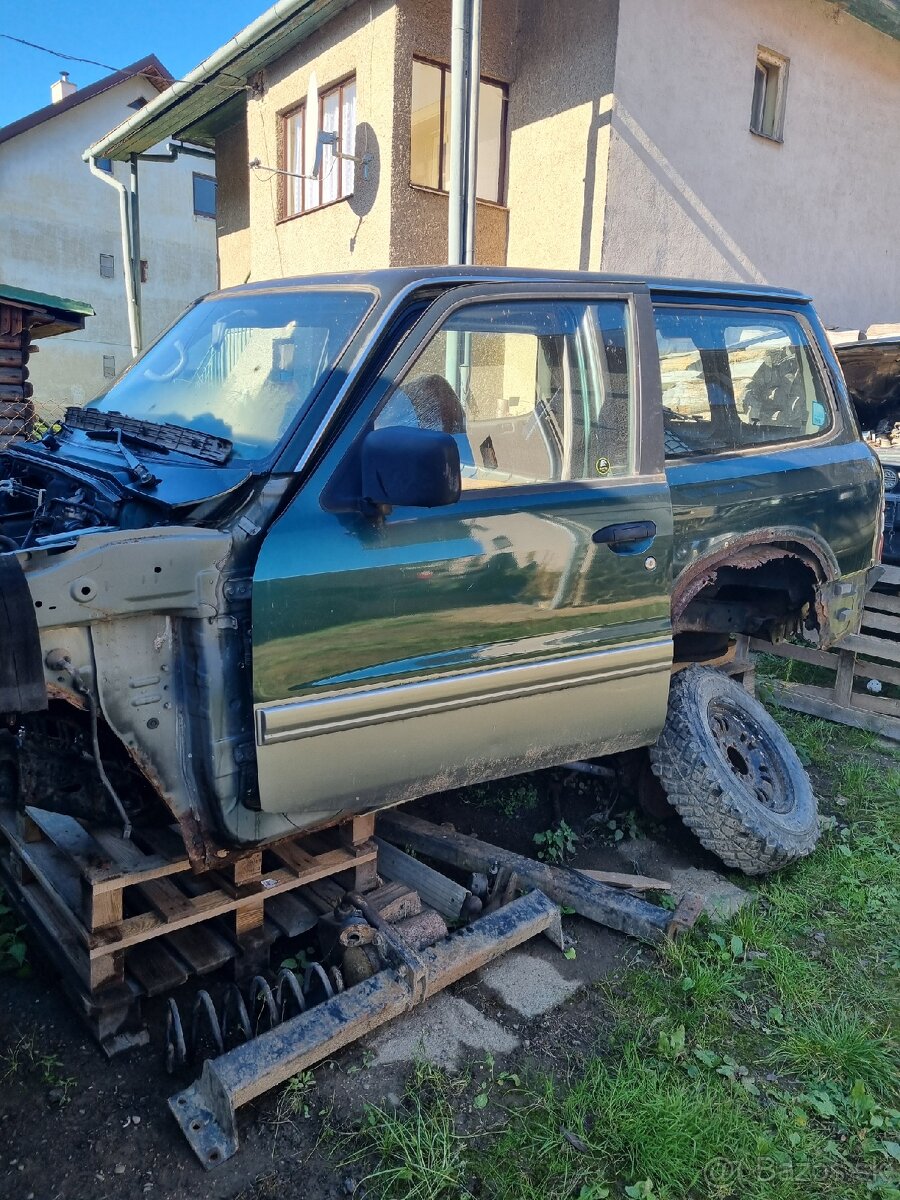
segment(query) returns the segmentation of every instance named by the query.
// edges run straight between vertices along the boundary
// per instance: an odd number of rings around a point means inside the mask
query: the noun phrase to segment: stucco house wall
[[[448,195],[410,183],[410,135],[413,60],[416,56],[449,65],[451,38],[451,5],[449,0],[397,0],[398,15],[394,83],[396,137],[391,162],[392,214],[390,247],[391,265],[406,266],[446,262],[448,246]],[[509,86],[516,76],[518,11],[518,0],[491,0],[483,9],[481,48],[481,71],[483,76]],[[475,261],[480,265],[503,265],[506,261],[509,211],[506,204],[477,202]]]
[[[897,252],[897,195],[900,142],[900,43],[820,0],[678,0],[623,0],[620,8],[606,216],[601,264],[603,270],[734,278],[807,289],[827,324],[860,327],[896,312],[900,297],[900,256]],[[748,132],[756,52],[759,44],[790,58],[783,145]]]
[[[117,376],[131,360],[125,293],[118,199],[115,190],[93,176],[81,157],[84,147],[131,113],[127,105],[139,97],[149,100],[158,94],[147,78],[136,76],[0,144],[0,211],[14,215],[0,241],[0,282],[90,302],[96,312],[83,331],[44,341],[28,365],[38,408],[51,412],[88,401],[111,382],[104,375],[104,356],[114,357]],[[174,164],[142,164],[140,168],[141,210],[141,257],[148,261],[149,279],[142,289],[144,342],[145,346],[195,298],[216,286],[216,221],[193,213],[192,173],[215,174],[213,162],[183,157]],[[100,253],[114,256],[114,278],[100,276]],[[128,180],[128,165],[116,162],[112,167],[117,179]]]
[[[605,210],[610,126],[613,97],[619,0],[568,0],[563,4],[547,4],[545,0],[520,0],[518,23],[518,68],[515,84],[510,90],[509,117],[510,134],[508,200],[510,213],[508,265],[571,269],[600,269]]]
[[[243,283],[249,279],[251,271],[250,183],[248,131],[245,112],[238,123],[226,130],[216,138],[215,145],[218,180],[217,223],[220,286],[226,287]]]
[[[479,203],[475,260],[488,264],[746,279],[798,287],[813,293],[828,324],[859,327],[894,314],[900,289],[893,197],[900,151],[900,42],[821,0],[491,0],[483,14],[482,73],[509,86],[504,204]],[[302,45],[262,71],[262,90],[248,98],[247,134],[238,125],[216,141],[221,163],[220,254],[223,283],[329,270],[442,262],[447,257],[447,195],[409,184],[412,58],[449,59],[451,0],[378,0],[353,5]],[[280,177],[245,171],[247,157],[279,166],[279,113],[304,98],[312,68],[322,89],[353,72],[357,77],[359,144],[376,156],[368,184],[358,175],[352,199],[286,221],[279,219]],[[748,131],[758,45],[790,58],[783,143],[761,138]]]
[[[357,152],[374,155],[367,182],[357,167],[352,198],[286,219],[281,218],[280,194],[284,177],[261,170],[249,172],[250,251],[249,262],[252,280],[336,270],[363,270],[386,265],[389,260],[391,212],[390,151],[394,136],[393,83],[397,9],[390,0],[373,0],[373,4],[354,5],[294,50],[268,66],[261,75],[261,94],[250,96],[247,107],[248,150],[250,159],[258,158],[262,164],[277,167],[280,161],[281,114],[306,98],[311,70],[315,70],[320,92],[354,72],[357,86]],[[238,282],[229,251],[228,261],[223,257],[223,281]]]

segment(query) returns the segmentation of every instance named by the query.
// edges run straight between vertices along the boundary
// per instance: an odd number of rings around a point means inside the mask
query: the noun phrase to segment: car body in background
[[[882,561],[900,566],[900,332],[893,335],[835,345],[835,352],[844,374],[851,400],[856,410],[864,438],[875,450],[883,465],[885,493],[885,533]]]

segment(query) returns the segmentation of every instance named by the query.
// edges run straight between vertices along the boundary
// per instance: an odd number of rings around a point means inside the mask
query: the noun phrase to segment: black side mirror
[[[440,507],[454,503],[459,499],[461,489],[460,457],[457,444],[450,434],[421,428],[396,426],[373,430],[363,440],[361,452],[362,493],[365,501],[378,506]]]

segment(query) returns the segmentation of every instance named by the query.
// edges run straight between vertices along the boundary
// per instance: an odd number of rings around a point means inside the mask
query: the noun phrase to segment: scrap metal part
[[[239,1147],[236,1110],[266,1091],[411,1008],[475,970],[540,933],[560,929],[560,910],[537,889],[418,953],[405,946],[401,961],[211,1061],[206,1061],[199,1081],[169,1099],[169,1106],[199,1161],[209,1170],[232,1156]]]
[[[582,916],[618,931],[655,944],[663,942],[685,927],[685,917],[599,882],[579,872],[539,862],[395,810],[390,810],[378,815],[378,828],[381,836],[438,860],[466,869],[494,874],[500,867],[514,872],[521,882],[540,889],[553,900],[573,909]]]

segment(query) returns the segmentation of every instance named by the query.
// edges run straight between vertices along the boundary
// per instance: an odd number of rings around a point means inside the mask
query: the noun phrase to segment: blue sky
[[[143,5],[125,0],[44,0],[39,4],[0,0],[0,31],[59,51],[120,67],[154,52],[173,75],[180,77],[271,5],[272,0],[151,0]],[[4,125],[50,102],[50,85],[62,70],[68,70],[73,81],[81,87],[109,73],[105,68],[68,61],[0,38],[0,125]]]

